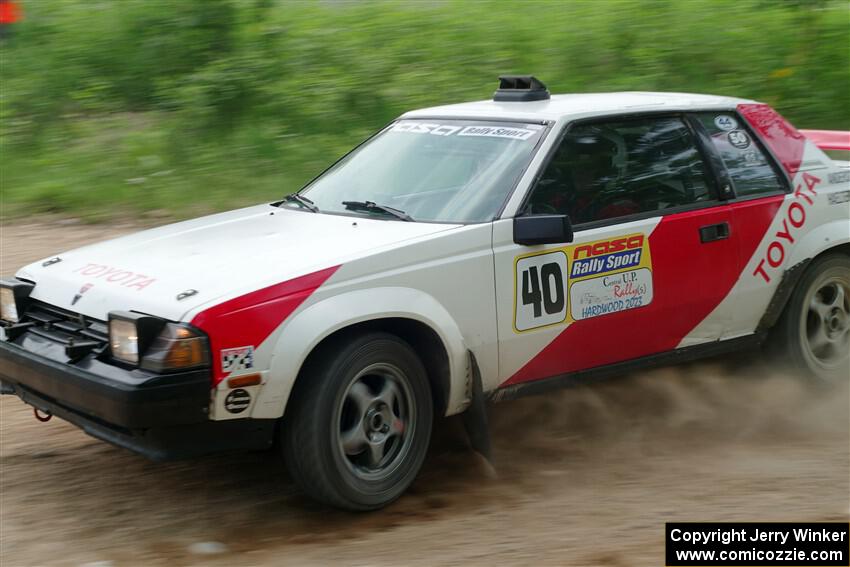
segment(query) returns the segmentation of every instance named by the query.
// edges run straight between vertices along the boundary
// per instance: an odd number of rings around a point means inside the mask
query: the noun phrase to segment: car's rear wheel
[[[831,382],[850,379],[850,257],[838,253],[815,259],[806,271],[792,294],[776,330],[776,339],[780,348],[797,368],[823,381]]]
[[[368,510],[383,507],[399,497],[413,481],[423,463],[430,439],[433,416],[432,398],[425,370],[417,355],[406,342],[390,334],[371,333],[360,337],[327,345],[313,357],[300,377],[282,425],[285,457],[290,471],[296,481],[309,496],[334,506],[352,510]]]

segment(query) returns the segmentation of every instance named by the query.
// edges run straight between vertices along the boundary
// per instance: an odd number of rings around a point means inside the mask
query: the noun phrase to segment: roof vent
[[[524,102],[544,100],[550,99],[550,94],[545,85],[539,80],[533,76],[527,75],[505,75],[499,77],[500,83],[499,88],[494,94],[493,100],[504,102]]]

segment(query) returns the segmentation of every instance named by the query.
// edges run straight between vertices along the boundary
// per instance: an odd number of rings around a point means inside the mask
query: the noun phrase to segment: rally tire
[[[313,355],[301,374],[281,425],[284,455],[288,469],[294,480],[308,496],[335,507],[356,511],[374,510],[386,506],[402,495],[416,477],[424,461],[430,440],[433,418],[433,402],[425,368],[415,352],[408,343],[391,334],[375,332],[356,337],[332,341]]]
[[[795,288],[773,334],[775,352],[788,360],[795,369],[823,384],[833,384],[841,380],[850,380],[850,256],[842,254],[831,254],[815,259],[810,265]]]

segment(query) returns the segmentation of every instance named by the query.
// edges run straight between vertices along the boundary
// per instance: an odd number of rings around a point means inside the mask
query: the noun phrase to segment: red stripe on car
[[[799,131],[823,150],[850,151],[850,132],[846,131],[814,130],[801,130]]]
[[[208,334],[210,339],[213,361],[213,387],[228,376],[222,370],[220,351],[223,349],[250,346],[256,348],[278,327],[319,287],[340,267],[335,266],[243,295],[216,305],[199,313],[190,322]]]
[[[785,197],[773,196],[743,202],[729,206],[672,215],[663,218],[649,237],[653,274],[654,297],[652,303],[646,306],[574,322],[570,325],[502,385],[503,386],[551,377],[676,349],[683,339],[719,305],[742,275],[742,271],[764,238]],[[730,246],[737,241],[737,250],[731,248],[729,264],[712,263],[711,257],[699,258],[700,245],[691,242],[699,237],[699,226],[732,217],[733,238],[727,241]],[[699,302],[692,301],[694,296],[702,298]]]
[[[789,175],[793,177],[798,170],[802,161],[806,141],[806,137],[767,104],[739,104],[737,108],[739,112],[754,130],[758,132],[763,141],[767,145]]]

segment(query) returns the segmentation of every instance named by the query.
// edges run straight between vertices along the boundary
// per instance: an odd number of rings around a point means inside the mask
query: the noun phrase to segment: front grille
[[[27,331],[67,346],[78,346],[84,344],[96,351],[104,349],[108,343],[108,326],[105,322],[35,300],[31,300],[21,321],[22,324],[30,323],[27,327]]]

